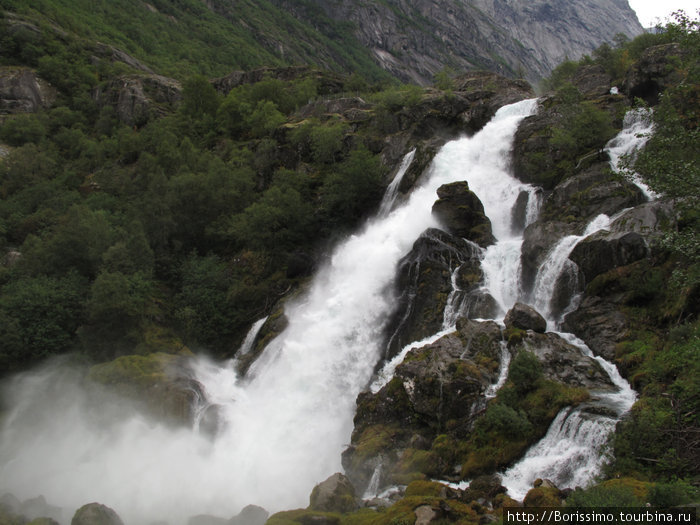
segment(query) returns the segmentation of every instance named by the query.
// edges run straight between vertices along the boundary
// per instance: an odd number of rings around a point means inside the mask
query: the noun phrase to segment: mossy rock
[[[340,525],[341,521],[341,514],[326,512],[322,512],[305,509],[292,510],[280,512],[272,515],[265,524],[268,525],[296,525],[300,524],[305,525]]]
[[[441,483],[430,481],[413,481],[406,487],[405,497],[416,496],[445,497],[445,486]]]
[[[621,478],[611,479],[603,482],[599,485],[605,488],[629,488],[639,500],[644,502],[648,501],[649,492],[655,484],[628,477],[623,477]]]
[[[110,362],[98,364],[90,368],[87,378],[95,384],[106,386],[110,391],[139,403],[150,414],[172,422],[190,424],[192,416],[192,407],[200,385],[177,371],[185,366],[191,354],[188,350],[184,350],[180,355],[168,354],[160,352],[148,355],[132,355],[120,357]]]
[[[562,505],[561,493],[559,489],[555,488],[540,486],[529,490],[523,501],[523,505],[526,507],[557,507]]]

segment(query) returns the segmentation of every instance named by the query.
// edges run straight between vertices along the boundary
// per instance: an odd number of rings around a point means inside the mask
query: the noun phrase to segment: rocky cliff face
[[[633,37],[642,32],[642,28],[626,0],[582,0],[577,2],[534,0],[460,0],[455,2],[447,0],[392,0],[385,2],[332,2],[312,0],[334,21],[349,21],[355,25],[355,35],[382,67],[401,79],[422,84],[430,83],[435,73],[447,66],[457,70],[486,69],[510,76],[522,75],[531,81],[537,81],[548,73],[565,58],[577,59],[620,33]],[[276,4],[303,21],[315,10],[287,0],[275,0]]]

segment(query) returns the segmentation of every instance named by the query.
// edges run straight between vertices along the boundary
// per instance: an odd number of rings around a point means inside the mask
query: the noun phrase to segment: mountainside
[[[31,26],[20,20],[54,26],[58,32],[67,31],[115,46],[144,62],[162,74],[181,77],[186,74],[222,75],[234,69],[248,69],[263,66],[308,64],[339,72],[359,74],[370,80],[387,79],[391,75],[401,80],[425,85],[431,83],[435,74],[447,67],[457,71],[483,69],[512,77],[523,76],[532,82],[541,79],[565,58],[577,59],[620,33],[630,38],[643,31],[626,0],[585,0],[573,3],[565,1],[477,0],[455,2],[446,0],[387,0],[375,2],[350,1],[288,0],[239,1],[221,0],[166,2],[162,0],[121,0],[94,7],[93,2],[57,0],[3,0],[2,7],[23,17],[14,20],[13,31],[31,31]]]
[[[445,0],[388,0],[380,2],[339,1],[331,2],[319,0],[300,2],[289,0],[271,0],[299,19],[306,20],[320,7],[332,20],[353,22],[355,36],[371,52],[373,57],[382,67],[403,80],[426,84],[445,66],[458,70],[485,69],[509,76],[524,75],[530,82],[544,77],[565,58],[578,59],[619,33],[630,37],[641,33],[642,29],[634,13],[625,0],[585,0],[581,1],[463,0],[457,2]]]

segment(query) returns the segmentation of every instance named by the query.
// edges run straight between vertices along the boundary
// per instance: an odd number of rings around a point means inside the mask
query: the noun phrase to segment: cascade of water
[[[592,401],[588,404],[574,409],[565,409],[559,413],[543,438],[526,453],[525,457],[502,475],[502,483],[513,498],[522,499],[533,485],[536,478],[548,478],[560,487],[573,487],[585,485],[598,475],[607,458],[601,451],[620,416],[629,410],[637,396],[620,374],[615,366],[599,357],[595,357],[585,343],[571,334],[558,332],[560,336],[581,349],[583,354],[596,359],[607,373],[618,390],[614,392],[594,392]]]
[[[537,274],[533,291],[534,306],[546,319],[550,320],[552,316],[552,299],[557,284],[561,275],[567,264],[569,254],[579,242],[588,236],[600,230],[609,228],[611,220],[608,216],[601,214],[594,218],[587,226],[582,235],[570,235],[563,238],[551,248]]]
[[[173,524],[183,523],[190,515],[205,513],[230,517],[250,502],[273,511],[304,506],[314,484],[341,469],[340,456],[350,438],[357,394],[368,382],[378,358],[383,329],[393,303],[389,291],[397,264],[423,230],[436,226],[431,210],[439,186],[464,179],[466,166],[472,188],[492,187],[492,172],[505,172],[511,139],[519,121],[534,110],[536,101],[526,101],[503,108],[476,136],[448,143],[437,155],[425,182],[414,190],[406,202],[374,221],[336,248],[328,265],[317,274],[305,295],[287,307],[288,328],[267,347],[242,381],[231,366],[222,367],[201,361],[194,369],[208,399],[217,404],[221,425],[215,438],[191,431],[153,424],[138,416],[121,415],[107,425],[104,420],[107,410],[100,406],[99,421],[85,409],[89,396],[70,383],[63,396],[40,396],[41,389],[31,390],[34,380],[29,375],[12,386],[15,404],[0,433],[0,488],[25,499],[42,493],[50,502],[72,509],[89,501],[99,501],[116,509],[127,523],[145,523],[164,519]],[[79,400],[70,404],[70,411],[50,406],[39,423],[36,418],[46,404],[71,397]],[[504,196],[500,194],[484,201],[487,214],[497,216]],[[505,220],[493,220],[496,237],[503,235]],[[60,412],[61,418],[48,416]]]
[[[387,188],[379,207],[378,216],[381,217],[385,217],[390,212],[394,205],[397,197],[399,187],[406,173],[412,162],[416,152],[415,148],[405,155],[399,168],[392,181]]]
[[[254,323],[251,327],[239,349],[236,355],[244,355],[248,353],[252,348],[259,333],[262,327],[267,320],[269,316],[265,316]]]
[[[627,112],[623,120],[623,129],[612,139],[607,143],[605,150],[609,155],[612,169],[617,172],[622,170],[622,159],[629,156],[633,157],[643,147],[653,132],[652,110],[648,108],[637,108]],[[642,180],[641,176],[636,171],[628,174],[631,181],[640,188],[649,201],[655,199],[659,196],[649,188]]]

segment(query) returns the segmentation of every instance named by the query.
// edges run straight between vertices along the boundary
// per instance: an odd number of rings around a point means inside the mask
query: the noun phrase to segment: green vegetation
[[[1,0],[0,8],[16,14],[56,36],[65,31],[75,34],[82,40],[98,41],[118,48],[165,75],[182,78],[195,74],[221,76],[237,69],[251,70],[256,67],[309,64],[347,73],[356,72],[372,80],[389,80],[390,76],[374,63],[368,52],[354,37],[352,25],[328,19],[321,9],[309,2],[302,3],[308,23],[303,23],[273,2],[266,0],[244,0],[233,3],[214,0],[206,4],[195,0],[172,2],[166,0],[103,2],[98,5],[89,0]],[[17,31],[13,31],[14,45],[24,64],[35,66],[38,59],[47,53],[31,25],[18,25]],[[60,72],[64,57],[43,58],[42,68]],[[319,57],[317,49],[327,50],[325,57]],[[103,53],[112,53],[103,45],[98,50]],[[70,75],[63,84],[74,81],[77,77]]]
[[[174,63],[159,62],[174,54],[187,32],[165,30],[153,45],[118,31],[129,31],[108,3],[98,8],[87,2],[72,4],[46,0],[33,3],[5,1],[2,6],[21,14],[0,17],[3,32],[0,63],[32,68],[54,87],[56,100],[48,110],[5,117],[0,126],[0,141],[9,147],[0,164],[0,248],[9,254],[0,270],[0,330],[6,341],[0,353],[0,366],[6,371],[21,369],[45,357],[76,350],[99,362],[130,353],[176,351],[184,345],[203,346],[222,355],[231,355],[252,321],[269,312],[276,301],[309,274],[313,260],[332,236],[353,228],[380,201],[384,168],[367,145],[376,143],[376,125],[370,121],[360,130],[340,116],[316,112],[310,119],[295,114],[300,107],[317,98],[325,78],[325,92],[360,86],[357,76],[351,79],[303,68],[291,81],[268,76],[220,94],[204,76],[215,59],[201,54],[212,42],[193,47],[187,59]],[[148,77],[90,40],[98,37],[119,45],[169,72],[194,74],[183,77],[181,92],[168,101],[156,96],[127,118],[107,99],[95,99],[93,89],[109,93],[115,79],[130,78],[148,92]],[[183,25],[217,16],[200,3],[185,1],[173,5],[153,2],[155,12],[140,4],[132,7],[144,11],[143,23],[159,27],[174,16]],[[218,62],[228,72],[234,67],[257,65],[253,59],[245,64]],[[158,47],[171,37],[170,47]]]

